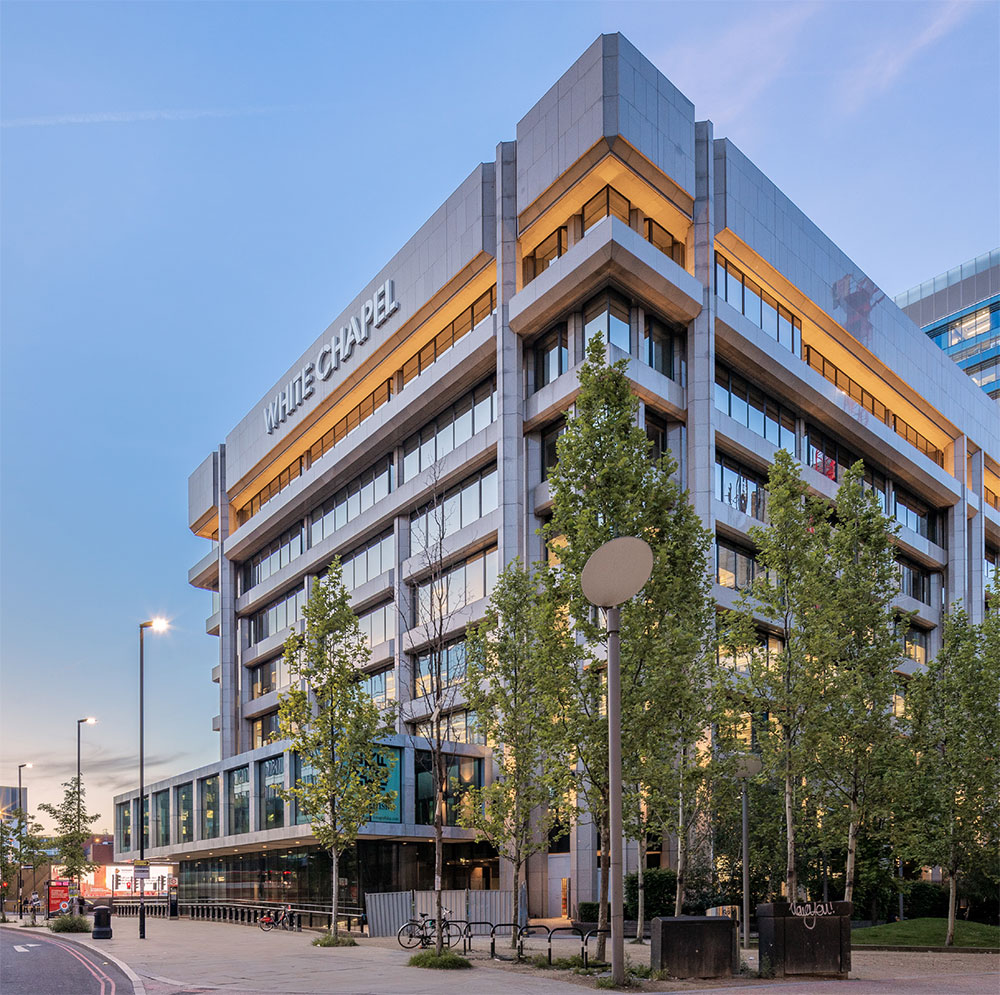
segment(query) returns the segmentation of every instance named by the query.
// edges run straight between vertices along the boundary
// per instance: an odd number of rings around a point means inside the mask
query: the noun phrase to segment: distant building
[[[9,824],[16,822],[14,814],[18,807],[18,790],[17,786],[0,786],[0,821]],[[25,807],[27,802],[27,788],[22,788],[22,797]]]
[[[993,399],[1000,401],[1000,249],[996,249],[935,277],[897,296],[894,302],[962,369]]]

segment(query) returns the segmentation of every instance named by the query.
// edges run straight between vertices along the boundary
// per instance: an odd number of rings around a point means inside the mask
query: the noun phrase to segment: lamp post
[[[24,821],[25,816],[22,789],[22,769],[34,767],[31,762],[18,764],[18,791],[17,802],[19,814],[18,870],[18,918],[23,920],[23,865]]]
[[[93,716],[77,719],[77,763],[76,784],[77,818],[76,823],[77,837],[80,841],[81,852],[83,848],[81,819],[81,794],[82,790],[81,773],[81,728],[83,724],[92,725],[96,724],[97,719]],[[80,915],[81,905],[81,874],[78,870],[77,881],[76,913]]]
[[[742,912],[743,926],[742,930],[743,948],[749,949],[749,833],[747,785],[748,779],[759,774],[762,768],[762,760],[754,754],[746,754],[737,759],[736,773],[741,782],[742,834],[742,869],[743,889]]]
[[[149,627],[155,632],[164,632],[168,626],[166,619],[156,618],[139,623],[139,845],[141,866],[145,867],[145,835],[146,821],[145,816],[144,775],[144,631]],[[144,877],[139,882],[139,939],[145,939],[146,922],[144,900]]]
[[[653,553],[646,542],[636,537],[620,537],[606,542],[589,556],[580,577],[584,595],[592,604],[606,609],[608,645],[607,707],[609,728],[609,766],[610,882],[612,961],[612,976],[615,986],[625,985],[622,856],[623,839],[620,680],[620,605],[638,593],[649,579],[653,565]]]

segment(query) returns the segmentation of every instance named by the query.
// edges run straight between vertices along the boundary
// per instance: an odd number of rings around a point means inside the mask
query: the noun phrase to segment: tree
[[[656,457],[645,431],[637,425],[638,403],[625,374],[626,360],[608,366],[603,341],[595,336],[588,341],[586,361],[581,368],[575,413],[557,444],[558,462],[548,475],[554,515],[543,531],[550,552],[550,584],[562,603],[577,650],[559,657],[561,692],[557,726],[578,765],[576,790],[598,828],[601,848],[600,928],[606,927],[610,845],[607,718],[606,714],[605,631],[582,592],[580,576],[587,559],[602,543],[620,535],[645,538],[653,550],[654,564],[650,580],[637,597],[623,606],[621,622],[622,723],[625,784],[641,785],[644,777],[632,761],[641,756],[652,762],[651,737],[665,738],[672,746],[671,762],[689,772],[697,762],[691,747],[705,728],[693,710],[698,687],[705,701],[705,671],[714,657],[706,652],[711,609],[705,563],[709,539],[676,480],[677,465],[668,452]],[[677,691],[677,710],[666,707]],[[598,955],[603,957],[604,935],[600,935]]]
[[[57,850],[57,862],[62,865],[67,876],[76,878],[78,889],[82,875],[95,869],[99,865],[87,859],[85,845],[91,834],[91,826],[101,816],[87,812],[85,801],[86,791],[81,778],[75,777],[63,783],[64,795],[60,804],[41,803],[38,810],[47,814],[54,820],[56,828],[55,843]]]
[[[460,817],[463,824],[477,831],[477,839],[485,839],[514,864],[514,922],[520,922],[520,884],[529,856],[547,850],[550,832],[560,826],[559,814],[568,785],[569,763],[552,721],[557,705],[557,670],[551,666],[554,632],[562,628],[555,601],[546,595],[541,579],[530,575],[515,559],[499,576],[482,623],[468,629],[466,691],[468,708],[476,714],[478,730],[492,746],[496,777],[482,789],[473,789]],[[516,930],[511,937],[512,948],[517,946]]]
[[[391,804],[396,794],[385,789],[390,772],[378,740],[394,730],[361,682],[361,669],[369,662],[370,652],[350,603],[350,595],[343,582],[339,559],[333,559],[324,582],[316,580],[304,611],[305,633],[292,635],[285,645],[285,657],[294,686],[279,696],[279,722],[282,736],[288,738],[304,769],[312,771],[281,794],[294,800],[310,820],[312,834],[331,855],[331,929],[334,936],[339,935],[338,915],[339,859],[356,841],[361,828],[371,817],[380,804]]]
[[[797,896],[796,831],[801,811],[801,785],[809,770],[809,746],[819,709],[817,667],[825,649],[824,640],[830,629],[829,593],[834,587],[834,572],[827,551],[830,544],[830,508],[824,501],[808,495],[793,456],[779,448],[768,475],[768,526],[751,528],[749,536],[757,548],[755,576],[741,591],[737,608],[726,615],[721,645],[736,665],[723,690],[729,711],[755,717],[753,736],[761,749],[766,773],[779,778],[784,789],[785,881],[787,899],[794,902]],[[761,634],[758,619],[777,635],[777,643]]]
[[[901,758],[901,739],[892,719],[893,697],[899,683],[894,671],[900,656],[900,620],[893,603],[899,591],[898,571],[892,539],[895,532],[875,494],[863,486],[864,466],[859,460],[846,474],[836,496],[836,524],[830,539],[829,554],[833,583],[826,596],[828,635],[817,644],[823,647],[818,698],[811,748],[817,777],[826,800],[823,823],[846,823],[847,842],[844,901],[853,901],[858,831],[872,817],[886,817],[891,809],[891,776]]]
[[[447,539],[457,527],[455,502],[441,484],[439,464],[434,463],[426,474],[430,495],[429,502],[422,510],[424,514],[411,524],[411,557],[421,564],[420,578],[414,590],[414,603],[405,623],[415,631],[421,649],[416,666],[420,697],[431,713],[429,719],[421,725],[421,733],[428,742],[434,795],[433,825],[434,829],[435,952],[440,957],[444,950],[444,921],[442,899],[442,884],[444,865],[444,825],[449,801],[457,800],[449,779],[449,754],[447,750],[451,712],[459,700],[459,691],[465,676],[465,643],[454,641],[457,615],[468,603],[468,589],[456,579],[453,584]],[[483,584],[483,593],[487,593],[488,583]]]
[[[946,945],[953,945],[958,879],[984,862],[1000,847],[1000,785],[996,750],[1000,739],[1000,654],[997,636],[999,625],[994,607],[981,627],[973,626],[963,608],[954,605],[945,618],[943,646],[924,671],[913,674],[906,693],[905,726],[910,735],[910,765],[900,803],[902,811],[897,823],[904,855],[925,864],[942,866],[949,879],[949,903]]]
[[[17,865],[15,869],[16,876],[13,880],[22,881],[24,867],[32,867],[35,871],[49,863],[46,840],[42,836],[42,826],[28,813],[18,808],[12,813],[18,827],[15,834],[17,850]],[[31,904],[31,924],[35,925],[36,907]],[[19,915],[21,914],[20,902],[24,895],[18,893]]]

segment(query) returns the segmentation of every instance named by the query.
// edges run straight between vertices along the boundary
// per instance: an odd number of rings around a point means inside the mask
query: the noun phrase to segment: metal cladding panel
[[[383,893],[366,893],[365,904],[369,936],[395,936],[401,926],[407,922],[413,914],[413,891],[408,891]]]
[[[216,508],[218,481],[218,454],[213,451],[188,478],[188,511],[189,527],[193,527],[201,519]]]
[[[695,188],[694,135],[694,105],[621,34],[601,35],[517,124],[517,210],[522,211],[601,139],[611,144],[619,135],[693,197]]]
[[[481,254],[494,255],[496,234],[494,180],[494,163],[480,164],[460,186],[256,404],[227,437],[227,484],[235,485],[294,429],[298,420],[314,411],[357,371],[366,358],[390,341],[415,313]],[[351,347],[351,358],[340,364],[325,380],[316,374],[311,384],[312,392],[299,411],[295,411],[268,433],[266,409],[309,364],[315,364],[319,353],[346,329],[355,329],[364,324],[364,343]],[[392,294],[398,304],[380,322],[363,320],[367,309],[385,289],[388,281],[392,281]]]
[[[719,230],[728,228],[883,362],[923,398],[933,398],[940,413],[989,452],[1000,451],[1000,426],[996,406],[953,362],[947,361],[937,346],[898,308],[894,302],[728,139],[718,139],[714,144],[716,186],[715,199]]]

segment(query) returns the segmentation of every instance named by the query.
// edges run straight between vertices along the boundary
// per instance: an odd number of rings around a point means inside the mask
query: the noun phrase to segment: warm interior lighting
[[[154,632],[161,632],[166,631],[168,627],[168,622],[166,618],[158,617],[153,619],[152,618],[151,627]]]

